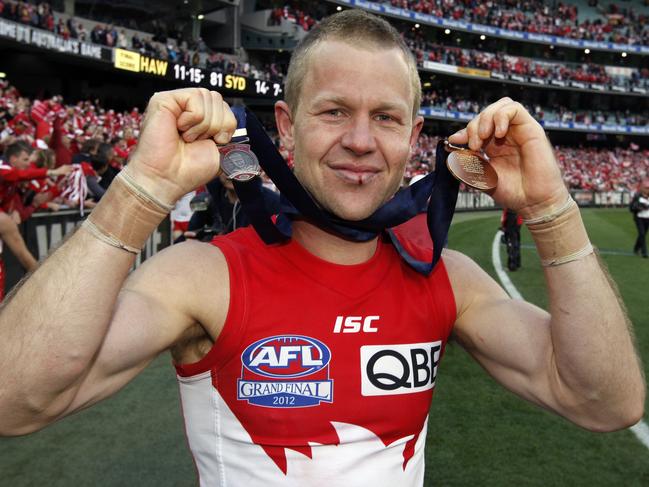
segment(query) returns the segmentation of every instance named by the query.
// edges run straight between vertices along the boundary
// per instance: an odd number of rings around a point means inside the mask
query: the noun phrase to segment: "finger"
[[[183,132],[182,136],[185,142],[192,142],[209,130],[211,123],[211,112],[212,108],[209,91],[203,88],[199,88],[195,93],[188,103],[188,107],[195,111],[194,123],[189,128]],[[179,120],[182,118],[182,114]]]
[[[200,123],[203,118],[204,109],[201,94],[195,93],[186,99],[181,111],[180,112],[177,117],[177,129],[183,134],[183,138],[186,139],[185,136],[190,129]]]
[[[226,102],[222,102],[222,109],[223,117],[221,123],[221,129],[219,133],[213,138],[217,144],[227,144],[231,139],[237,127],[237,123],[236,118],[233,113],[229,106]]]
[[[454,144],[466,144],[468,141],[468,135],[465,127],[452,135],[448,138],[449,142],[453,143]]]
[[[481,139],[485,140],[492,136],[494,132],[494,114],[504,106],[513,102],[508,96],[500,99],[496,103],[491,104],[482,111],[480,115],[480,121],[478,129],[478,133]]]
[[[218,130],[222,116],[221,115],[221,109],[220,105],[214,104],[212,93],[211,91],[204,92],[205,116],[205,131],[198,135],[197,140],[204,140],[210,138],[215,130]]]
[[[220,95],[215,92],[210,92],[209,103],[211,107],[211,116],[210,125],[207,131],[201,135],[200,139],[208,139],[212,138],[221,131],[223,123],[223,117],[224,103]]]
[[[482,145],[482,141],[479,135],[478,131],[482,114],[478,114],[475,118],[468,123],[466,128],[469,148],[476,151],[479,150]]]
[[[500,108],[494,115],[495,133],[496,137],[500,138],[505,137],[513,120],[514,120],[519,116],[522,105],[516,102],[512,102]]]

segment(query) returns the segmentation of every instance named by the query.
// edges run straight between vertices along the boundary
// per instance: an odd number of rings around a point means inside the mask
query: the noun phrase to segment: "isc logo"
[[[441,341],[427,343],[361,346],[361,362],[362,396],[368,396],[407,394],[425,391],[434,388],[441,349]]]
[[[357,333],[361,331],[365,333],[378,332],[378,329],[371,323],[379,320],[380,316],[368,316],[364,317],[360,316],[337,316],[334,327],[334,333]]]

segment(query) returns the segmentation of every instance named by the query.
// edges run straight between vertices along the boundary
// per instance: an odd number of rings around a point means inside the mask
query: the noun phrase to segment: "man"
[[[649,228],[649,179],[646,179],[641,182],[639,190],[633,197],[630,208],[632,212],[638,235],[634,245],[634,254],[641,254],[643,258],[648,258],[646,239],[646,235]]]
[[[5,212],[11,215],[22,215],[25,211],[21,186],[32,180],[40,180],[50,177],[56,177],[69,174],[72,169],[71,165],[61,166],[55,169],[31,167],[30,158],[32,148],[23,142],[16,142],[7,147],[4,154],[4,158],[0,166],[0,208]],[[21,218],[16,217],[19,224]],[[43,201],[37,201],[37,206]]]
[[[231,180],[222,173],[206,185],[208,197],[208,208],[204,211],[194,211],[188,225],[188,232],[184,232],[187,238],[193,238],[204,229],[219,235],[225,235],[239,228],[251,225],[250,219],[242,207]],[[258,184],[263,199],[267,207],[272,214],[277,214],[280,210],[280,199],[278,194],[262,185],[261,179],[252,184]]]
[[[35,196],[33,202],[34,206],[29,209],[25,208],[17,185],[34,180],[42,180],[49,176],[56,176],[69,173],[70,166],[62,166],[56,169],[30,167],[30,159],[31,147],[23,142],[15,142],[7,147],[5,151],[3,161],[0,161],[0,255],[2,251],[2,244],[5,243],[26,271],[33,271],[37,265],[37,261],[27,247],[18,226],[22,219],[21,215],[31,214],[31,210],[43,202],[39,195]],[[0,301],[4,296],[4,289],[5,275],[4,260],[0,258]]]
[[[507,266],[510,271],[516,271],[521,265],[521,257],[520,252],[521,248],[520,233],[520,229],[522,225],[522,218],[513,211],[505,208],[501,217],[501,228],[504,233],[503,237],[507,248],[508,259]]]
[[[138,249],[180,196],[212,179],[219,169],[217,144],[228,143],[236,127],[234,116],[218,94],[197,88],[155,94],[149,104],[137,150],[85,224],[30,277],[0,313],[0,435],[18,435],[32,432],[115,393],[162,351],[170,348],[176,362],[187,432],[202,485],[422,485],[425,427],[440,356],[450,332],[493,377],[518,395],[593,431],[607,431],[627,427],[642,418],[645,391],[639,360],[621,308],[589,245],[576,207],[570,203],[544,130],[520,105],[506,98],[490,106],[451,141],[486,151],[500,176],[494,199],[526,218],[545,260],[551,314],[523,301],[512,300],[478,265],[450,250],[427,278],[408,267],[385,238],[351,242],[298,217],[292,224],[292,239],[286,244],[265,245],[250,227],[216,239],[212,245],[189,241],[161,252],[127,277]],[[346,220],[362,220],[394,195],[423,122],[418,114],[420,87],[415,63],[397,32],[383,20],[356,10],[339,13],[312,30],[294,54],[286,84],[286,100],[275,104],[276,121],[283,144],[295,154],[295,176],[323,208]],[[37,295],[40,306],[30,306]]]

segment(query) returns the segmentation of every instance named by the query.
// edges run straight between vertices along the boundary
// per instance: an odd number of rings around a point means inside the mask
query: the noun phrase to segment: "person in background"
[[[504,235],[504,241],[507,247],[508,261],[507,266],[510,271],[516,271],[521,265],[521,255],[520,248],[521,244],[520,237],[520,229],[522,225],[522,218],[513,210],[505,208],[501,218],[501,227]]]
[[[644,258],[648,257],[646,238],[647,232],[649,229],[649,179],[645,179],[641,183],[638,191],[632,200],[630,208],[632,212],[637,231],[637,236],[633,250],[636,255],[640,255]]]
[[[31,205],[31,201],[25,201],[23,197],[30,181],[35,180],[41,182],[50,177],[56,177],[69,174],[74,168],[68,164],[55,169],[30,167],[30,157],[32,150],[30,146],[22,142],[17,142],[7,147],[0,168],[0,206],[3,211],[11,215],[18,224],[32,213],[27,211],[27,207]]]

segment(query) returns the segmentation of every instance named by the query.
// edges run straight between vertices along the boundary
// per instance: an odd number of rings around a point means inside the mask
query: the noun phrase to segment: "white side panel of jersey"
[[[411,436],[397,440],[387,447],[372,431],[357,425],[336,422],[332,423],[340,439],[341,445],[328,445],[312,444],[312,459],[291,449],[285,449],[287,461],[287,475],[283,473],[261,447],[253,443],[249,435],[213,386],[209,372],[188,378],[178,376],[185,424],[189,442],[199,473],[201,487],[253,487],[258,486],[277,487],[329,487],[334,486],[357,487],[418,487],[424,484],[424,445],[426,438],[427,420],[416,442],[414,454],[403,471],[403,448]]]

